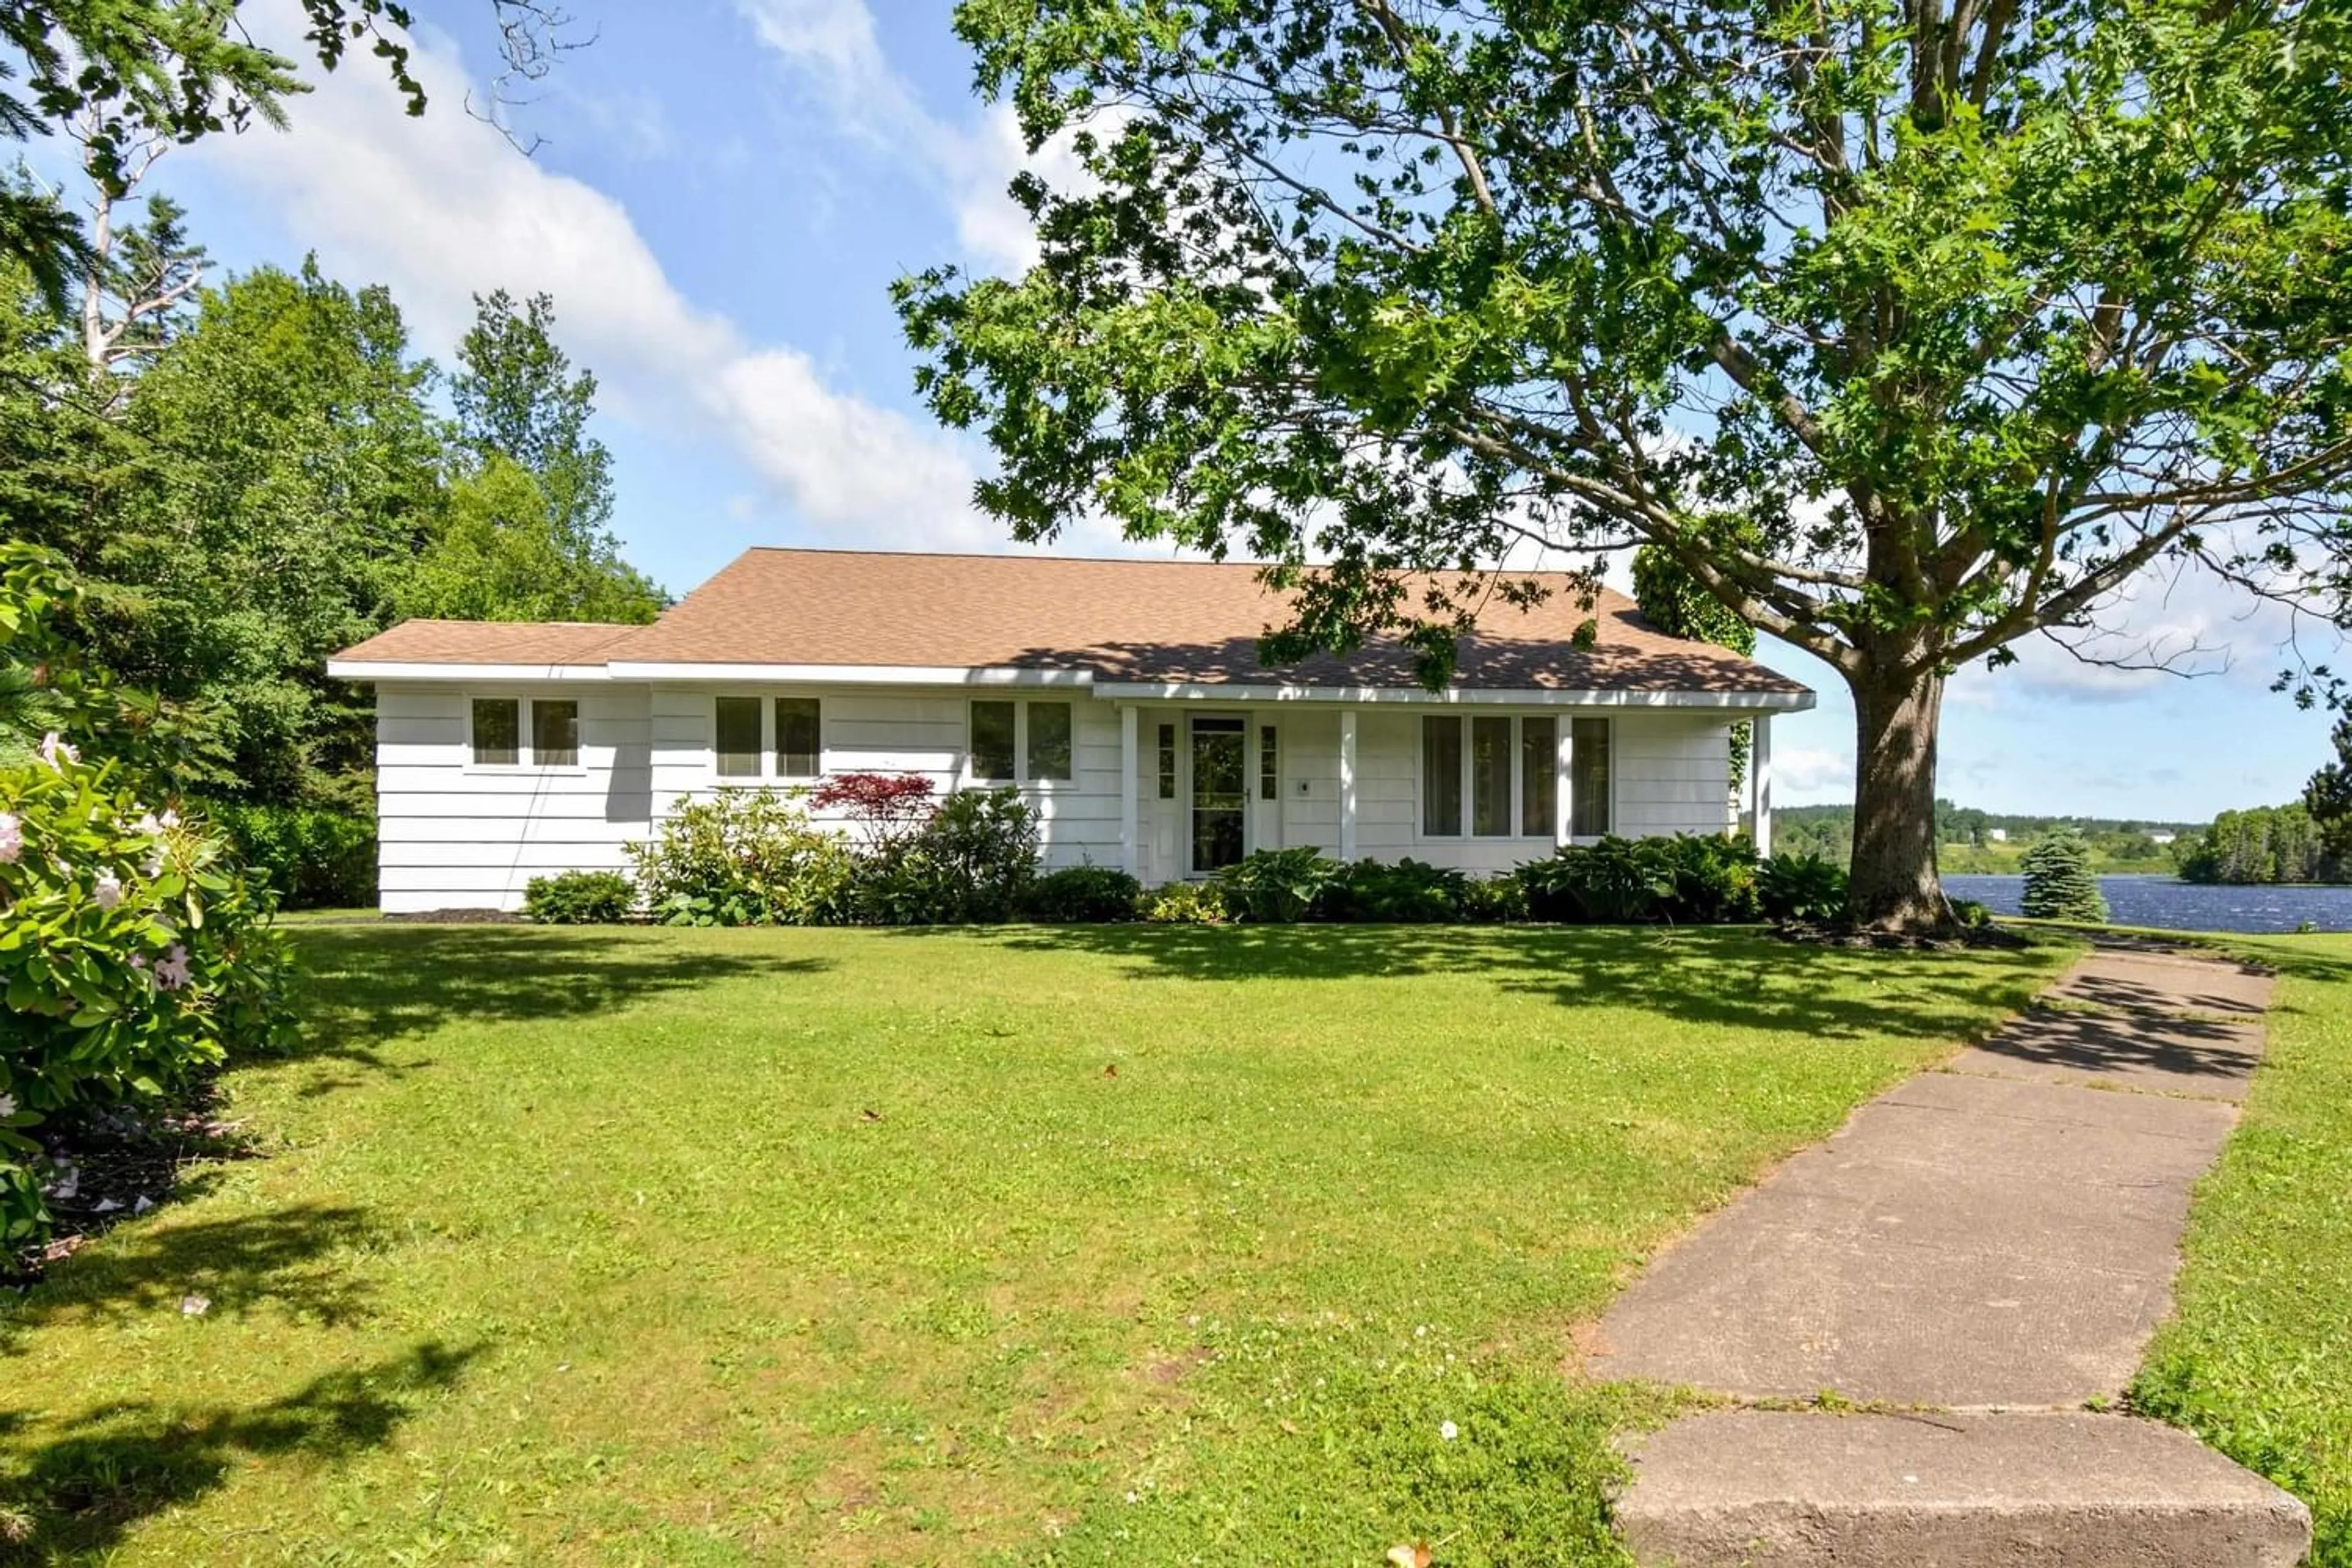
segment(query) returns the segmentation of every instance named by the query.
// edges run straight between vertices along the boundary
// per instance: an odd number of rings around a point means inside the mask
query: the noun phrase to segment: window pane
[[[797,778],[815,777],[820,772],[820,701],[812,698],[782,698],[775,700],[775,742],[779,776]]]
[[[1512,834],[1512,785],[1511,719],[1482,716],[1471,721],[1473,834],[1481,837],[1501,837]]]
[[[513,765],[519,762],[520,722],[518,699],[475,699],[472,703],[472,732],[473,760],[476,765]]]
[[[1462,723],[1458,717],[1428,716],[1423,718],[1423,834],[1432,837],[1458,837],[1462,830]]]
[[[1521,834],[1550,839],[1557,833],[1557,721],[1554,718],[1530,718],[1521,719]]]
[[[1260,731],[1261,747],[1260,768],[1260,796],[1262,800],[1275,801],[1279,795],[1279,772],[1276,726],[1265,724]]]
[[[1172,801],[1176,795],[1177,772],[1176,725],[1164,723],[1158,726],[1158,798]]]
[[[1014,702],[1003,700],[975,700],[970,704],[970,747],[971,773],[976,779],[987,781],[1010,781],[1015,776]]]
[[[1606,719],[1576,719],[1572,724],[1571,832],[1580,837],[1610,833],[1611,725]]]
[[[1072,733],[1072,710],[1069,702],[1033,701],[1028,703],[1027,775],[1031,783],[1042,780],[1066,781],[1073,777]]]
[[[532,704],[532,755],[535,765],[568,767],[579,765],[579,727],[577,700],[534,700]]]
[[[719,697],[715,700],[717,774],[723,778],[756,778],[761,773],[761,703],[758,698]]]

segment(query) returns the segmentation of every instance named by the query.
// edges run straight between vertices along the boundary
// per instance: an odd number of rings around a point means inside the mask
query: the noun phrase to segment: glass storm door
[[[1244,852],[1244,816],[1247,807],[1245,721],[1239,718],[1194,717],[1191,723],[1192,762],[1192,871],[1204,874],[1243,859]]]

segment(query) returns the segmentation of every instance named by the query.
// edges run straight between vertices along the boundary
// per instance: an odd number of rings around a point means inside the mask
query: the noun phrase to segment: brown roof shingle
[[[1273,680],[1317,686],[1414,686],[1411,650],[1382,638],[1345,658],[1324,654],[1280,669],[1260,664],[1256,640],[1288,617],[1285,597],[1265,588],[1250,564],[1034,556],[919,554],[760,548],[746,552],[648,626],[530,626],[409,622],[341,655],[341,658],[436,662],[557,662],[1057,668],[1086,670],[1107,681],[1216,683]],[[1528,611],[1495,597],[1462,646],[1456,685],[1489,689],[1804,693],[1802,685],[1719,647],[1669,637],[1643,621],[1630,601],[1607,590],[1588,613],[1564,574],[1508,573],[1544,581],[1554,592]],[[1599,623],[1596,645],[1580,650],[1572,638],[1588,614]]]

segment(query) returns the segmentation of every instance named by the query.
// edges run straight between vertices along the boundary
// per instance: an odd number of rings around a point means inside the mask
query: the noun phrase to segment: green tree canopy
[[[965,0],[956,14],[984,93],[1012,101],[1034,146],[1067,132],[1091,178],[1081,189],[1018,181],[1044,258],[1017,280],[929,272],[899,287],[922,391],[944,422],[984,430],[1001,464],[978,498],[1024,539],[1045,539],[1089,513],[1213,552],[1237,547],[1309,575],[1294,648],[1397,629],[1440,657],[1463,623],[1462,605],[1404,595],[1399,574],[1422,566],[1491,565],[1528,542],[1579,551],[1654,543],[1747,623],[1821,656],[1853,690],[1859,776],[1853,890],[1858,919],[1890,930],[1942,924],[1931,810],[1943,680],[1961,664],[2004,661],[2020,637],[2083,628],[2136,573],[2190,555],[2257,587],[2300,592],[2305,564],[2341,557],[2352,379],[2352,116],[2344,113],[2345,0]]]

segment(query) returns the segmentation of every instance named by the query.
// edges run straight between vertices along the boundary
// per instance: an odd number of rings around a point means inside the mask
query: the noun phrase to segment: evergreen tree
[[[2338,720],[2331,734],[2336,759],[2317,770],[2305,786],[2304,804],[2316,829],[2326,863],[2321,874],[2330,879],[2352,879],[2352,715]]]
[[[2110,911],[2091,866],[2089,847],[2077,830],[2069,824],[2052,830],[2024,854],[2021,864],[2024,874],[2021,911],[2030,918],[2105,923]]]

